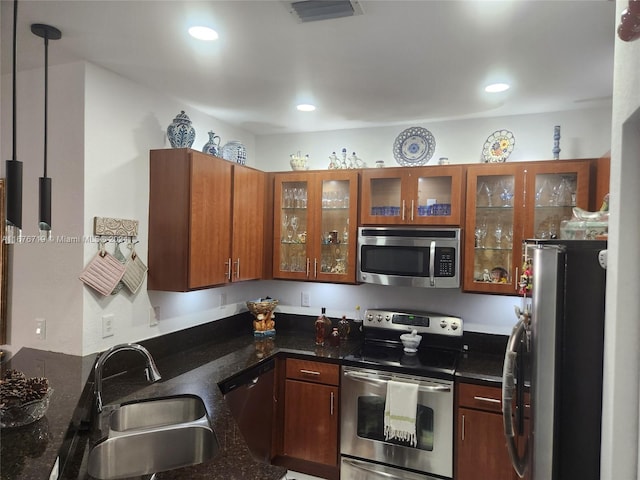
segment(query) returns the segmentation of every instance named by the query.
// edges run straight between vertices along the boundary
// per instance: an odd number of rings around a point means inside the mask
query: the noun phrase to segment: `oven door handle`
[[[344,375],[365,383],[378,384],[387,384],[390,380],[402,382],[404,380],[389,376],[379,376],[373,377],[365,373],[353,371],[345,371]],[[416,382],[419,386],[419,390],[421,391],[433,393],[445,393],[451,391],[451,387],[444,385],[426,385],[422,382]]]
[[[366,472],[371,473],[377,477],[382,477],[391,479],[402,480],[407,480],[405,476],[401,477],[390,473],[378,470],[369,466],[369,464],[355,460],[349,459],[345,459],[343,456],[343,461],[353,467]]]

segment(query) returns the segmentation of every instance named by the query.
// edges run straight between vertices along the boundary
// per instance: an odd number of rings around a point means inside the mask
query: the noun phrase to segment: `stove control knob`
[[[367,313],[367,320],[369,321],[373,321],[373,314],[369,313],[368,315]]]
[[[441,328],[445,329],[448,325],[447,321],[446,320],[442,320],[440,323]]]
[[[385,317],[385,321],[389,322],[391,321],[391,317],[390,315],[386,315]]]
[[[376,317],[377,321],[380,322],[382,321],[382,315],[380,314],[379,313]]]
[[[451,329],[455,331],[456,330],[457,330],[459,326],[457,322],[453,322],[451,325]]]

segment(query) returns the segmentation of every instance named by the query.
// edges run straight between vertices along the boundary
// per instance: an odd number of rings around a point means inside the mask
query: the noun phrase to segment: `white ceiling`
[[[438,1],[360,0],[363,15],[299,24],[283,0],[186,1],[22,0],[18,3],[18,69],[38,68],[44,64],[44,41],[30,33],[31,23],[46,23],[61,29],[63,38],[49,43],[49,65],[83,59],[179,99],[187,110],[195,108],[258,135],[416,123],[450,119],[533,113],[611,105],[615,27],[615,2],[604,0],[448,0]],[[2,73],[11,73],[13,0],[2,0],[1,21]],[[218,30],[220,39],[206,44],[189,37],[185,30],[195,24],[206,24]],[[488,95],[482,90],[486,82],[508,80],[513,86],[507,93]],[[296,112],[295,105],[302,101],[314,103],[319,107],[314,113]]]

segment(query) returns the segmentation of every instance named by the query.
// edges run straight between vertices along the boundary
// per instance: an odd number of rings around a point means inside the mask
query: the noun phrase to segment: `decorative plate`
[[[419,127],[411,127],[401,132],[395,140],[393,147],[393,153],[396,160],[401,166],[420,166],[424,165],[430,160],[434,153],[435,149],[435,138],[429,130]]]
[[[492,163],[505,162],[513,150],[515,143],[515,139],[513,133],[507,130],[497,130],[489,136],[484,144],[482,152],[482,161],[485,163]]]

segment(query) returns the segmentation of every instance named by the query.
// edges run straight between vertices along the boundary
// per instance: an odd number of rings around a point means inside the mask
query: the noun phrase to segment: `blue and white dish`
[[[434,137],[430,131],[421,127],[411,127],[401,132],[395,140],[393,147],[393,151],[394,157],[398,163],[403,166],[421,166],[426,164],[434,154],[436,141]]]
[[[482,161],[485,163],[496,163],[505,162],[513,150],[515,145],[515,139],[513,133],[507,130],[498,130],[491,134],[484,143],[482,153]]]

